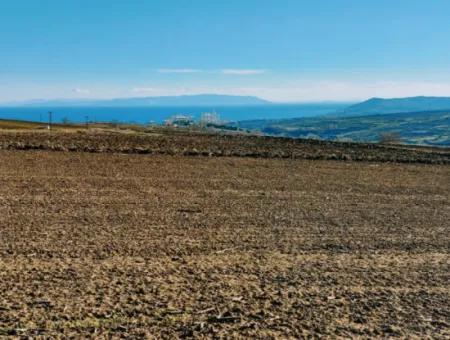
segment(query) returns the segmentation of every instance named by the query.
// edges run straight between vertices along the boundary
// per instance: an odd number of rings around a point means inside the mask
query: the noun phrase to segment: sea
[[[116,122],[125,123],[148,124],[152,123],[157,124],[162,123],[171,116],[180,114],[189,116],[196,120],[200,118],[201,114],[207,112],[216,112],[223,121],[232,122],[248,120],[269,119],[284,119],[306,117],[311,117],[335,113],[350,105],[350,103],[316,103],[314,104],[276,104],[252,106],[220,106],[216,107],[204,106],[196,106],[132,107],[33,107],[29,106],[17,107],[0,107],[0,119],[36,121],[36,122],[48,122],[49,112],[52,112],[52,122],[58,122],[67,121],[75,123],[85,122],[87,120],[91,122]]]

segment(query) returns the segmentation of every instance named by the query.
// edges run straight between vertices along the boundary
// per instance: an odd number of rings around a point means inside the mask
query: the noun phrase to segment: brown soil
[[[210,134],[159,129],[151,130],[147,133],[127,133],[106,131],[98,129],[86,132],[32,132],[0,133],[0,149],[13,150],[43,150],[102,153],[157,154],[196,156],[275,158],[336,160],[416,163],[443,164],[450,164],[450,148],[415,147],[396,145],[389,145],[354,143],[347,143],[244,135],[226,135]]]
[[[180,156],[2,150],[0,157],[0,336],[88,337],[111,336],[136,337],[224,337],[295,338],[306,336],[379,337],[450,337],[450,169],[448,165],[403,164],[225,157],[184,157]],[[65,143],[65,136],[50,138],[50,143]],[[36,133],[27,143],[40,141]],[[8,138],[20,141],[23,135]]]

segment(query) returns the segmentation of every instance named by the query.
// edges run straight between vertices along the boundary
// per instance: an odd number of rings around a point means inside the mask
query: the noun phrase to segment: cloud
[[[159,73],[166,74],[182,74],[203,73],[214,74],[237,75],[242,76],[255,75],[262,74],[268,71],[264,69],[231,69],[209,70],[198,69],[186,68],[162,68],[155,70]]]
[[[82,94],[87,95],[85,94],[90,94],[90,90],[88,89],[78,88],[74,88],[73,87],[72,92],[78,94]]]
[[[151,87],[135,87],[131,89],[131,92],[136,93],[151,93],[158,92],[159,90],[159,89]]]
[[[203,71],[198,69],[185,68],[175,69],[167,68],[163,68],[156,71],[159,73],[164,73],[168,74],[172,73],[177,74],[184,74],[195,73],[199,73]]]
[[[266,70],[260,69],[223,69],[220,71],[222,74],[231,75],[256,75],[266,73]]]

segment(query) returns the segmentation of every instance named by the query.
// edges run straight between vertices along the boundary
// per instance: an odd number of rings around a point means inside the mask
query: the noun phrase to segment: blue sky
[[[163,0],[0,0],[0,102],[38,98],[96,98],[213,93],[256,95],[270,100],[295,102],[333,100],[359,100],[374,96],[391,97],[414,95],[450,95],[450,0],[390,0],[318,0],[312,1],[292,0]]]

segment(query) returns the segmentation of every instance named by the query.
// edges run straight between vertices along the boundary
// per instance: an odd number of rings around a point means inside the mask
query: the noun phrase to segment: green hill
[[[341,116],[356,116],[378,114],[403,113],[408,112],[439,111],[446,110],[450,111],[450,97],[429,97],[421,96],[419,97],[397,98],[390,99],[374,98],[368,100],[351,106],[338,113]]]
[[[328,140],[367,142],[377,142],[383,134],[394,133],[399,136],[402,143],[429,145],[450,146],[450,110],[443,111],[402,113],[392,114],[344,117],[336,117],[326,116],[307,118],[301,118],[281,120],[272,120],[244,121],[239,123],[240,128],[256,130],[268,135],[283,136],[301,138],[310,138]]]

